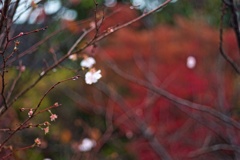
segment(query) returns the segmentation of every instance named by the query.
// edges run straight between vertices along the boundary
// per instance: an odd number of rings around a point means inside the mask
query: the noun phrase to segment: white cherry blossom
[[[196,65],[196,58],[192,56],[189,56],[187,59],[187,60],[186,64],[189,69],[193,69]]]
[[[96,141],[88,138],[84,138],[82,141],[82,142],[78,147],[79,150],[83,152],[89,151],[90,150],[96,145]]]
[[[92,68],[92,66],[96,63],[95,59],[91,57],[86,57],[88,58],[84,58],[81,62],[80,65],[83,67],[88,68]]]
[[[101,70],[96,71],[94,68],[92,69],[85,74],[85,82],[90,85],[90,84],[95,83],[102,77],[101,72]]]

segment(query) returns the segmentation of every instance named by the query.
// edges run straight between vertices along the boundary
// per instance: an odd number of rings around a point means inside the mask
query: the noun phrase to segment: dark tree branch
[[[1,12],[0,27],[0,33],[2,33],[2,30],[5,20],[7,20],[7,14],[10,2],[10,0],[5,0],[4,3],[4,4],[3,8]]]
[[[221,54],[224,58],[232,67],[239,75],[240,73],[240,69],[238,65],[226,54],[223,48],[223,21],[225,13],[225,5],[223,2],[222,7],[222,13],[220,23],[220,27],[219,31],[220,33],[219,37],[220,35],[219,39],[220,39],[219,45],[219,49]]]
[[[237,39],[238,47],[240,50],[240,34],[238,21],[238,17],[236,11],[237,13],[233,0],[228,0],[228,5],[227,5],[229,8],[231,12],[232,18],[232,22],[233,28],[235,32],[236,37]]]

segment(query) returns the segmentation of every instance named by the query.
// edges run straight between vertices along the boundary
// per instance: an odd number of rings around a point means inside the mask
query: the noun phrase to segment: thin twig
[[[49,27],[47,26],[42,28],[41,28],[33,30],[34,31],[25,32],[21,32],[17,35],[8,40],[8,41],[12,41],[20,37],[22,37],[30,34],[35,33],[42,31],[44,31]]]

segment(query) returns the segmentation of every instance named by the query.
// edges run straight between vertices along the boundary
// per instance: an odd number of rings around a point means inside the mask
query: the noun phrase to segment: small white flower
[[[88,58],[84,58],[81,62],[80,65],[83,67],[89,68],[93,68],[91,67],[96,63],[95,59],[91,57],[86,57]]]
[[[186,64],[188,68],[193,69],[196,65],[196,61],[195,57],[191,56],[190,55],[187,59],[187,60]]]
[[[102,77],[101,72],[101,70],[95,71],[95,69],[92,69],[86,73],[85,78],[85,82],[88,84],[96,83],[98,80],[99,79]]]
[[[90,150],[96,145],[96,141],[88,138],[84,138],[82,141],[82,142],[78,147],[79,150],[83,152],[89,151]]]
[[[73,54],[68,57],[68,58],[73,61],[76,61],[78,57],[77,58],[77,54]]]

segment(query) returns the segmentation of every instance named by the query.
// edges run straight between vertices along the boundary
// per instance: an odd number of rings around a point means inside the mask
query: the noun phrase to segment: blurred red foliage
[[[232,101],[236,79],[233,69],[223,60],[223,62],[219,62],[222,57],[219,53],[219,34],[218,29],[210,27],[206,23],[192,20],[187,20],[177,16],[175,26],[165,25],[160,25],[150,30],[131,28],[121,30],[106,39],[98,50],[97,54],[101,57],[100,66],[102,66],[110,60],[114,60],[121,70],[136,78],[148,81],[156,86],[164,89],[175,95],[193,102],[210,106],[227,114],[231,113],[234,105]],[[141,132],[131,119],[126,117],[127,112],[134,117],[140,118],[143,122],[147,124],[149,131],[153,133],[159,141],[166,149],[169,154],[175,159],[188,159],[189,153],[205,146],[209,146],[220,143],[230,143],[227,131],[227,127],[220,120],[218,124],[214,122],[214,118],[198,111],[193,110],[183,106],[177,105],[145,88],[127,80],[125,78],[118,75],[112,70],[106,67],[103,72],[104,81],[116,91],[130,107],[123,111],[122,108],[127,107],[115,103],[111,103],[114,107],[114,121],[116,125],[120,125],[121,130],[132,142],[129,146],[130,150],[136,153],[139,160],[148,160],[159,159],[159,157],[150,146],[148,140],[144,139]],[[236,59],[237,47],[235,37],[232,31],[227,30],[224,34],[224,46],[228,54]],[[186,67],[186,61],[189,56],[193,56],[196,60],[196,65],[193,69]],[[113,17],[110,22],[116,24],[115,20],[119,21],[119,18]],[[228,155],[220,150],[216,153],[222,152],[218,155]],[[213,154],[206,154],[207,159],[211,158]],[[234,144],[239,142],[236,134]],[[222,92],[223,95],[218,94]]]

